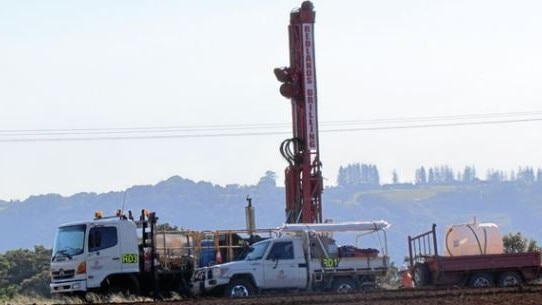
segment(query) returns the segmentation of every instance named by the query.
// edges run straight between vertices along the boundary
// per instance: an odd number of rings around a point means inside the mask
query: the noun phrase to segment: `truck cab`
[[[139,250],[136,223],[125,219],[96,219],[91,221],[78,222],[61,225],[56,232],[51,261],[51,280],[50,289],[52,294],[59,293],[84,293],[88,291],[103,289],[115,290],[120,287],[115,280],[115,276],[133,274],[139,272]]]

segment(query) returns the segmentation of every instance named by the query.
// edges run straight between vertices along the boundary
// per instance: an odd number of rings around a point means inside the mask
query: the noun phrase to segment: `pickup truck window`
[[[278,260],[290,259],[294,259],[293,244],[291,241],[286,241],[282,242],[278,242],[274,243],[267,257],[267,260],[273,260],[280,259]]]
[[[266,242],[257,243],[250,247],[249,251],[245,259],[248,260],[257,260],[262,259],[268,247],[270,242],[266,240]]]

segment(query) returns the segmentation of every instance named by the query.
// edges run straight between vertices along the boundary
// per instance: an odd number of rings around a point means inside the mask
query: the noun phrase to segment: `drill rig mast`
[[[283,83],[280,88],[280,93],[291,101],[292,111],[293,137],[282,142],[280,149],[281,153],[289,164],[285,171],[286,209],[286,223],[322,223],[322,217],[321,196],[323,188],[323,183],[319,153],[316,82],[314,54],[314,31],[315,13],[313,9],[313,4],[309,1],[304,1],[299,9],[292,11],[290,15],[289,35],[290,67],[275,68],[274,73],[278,80]]]

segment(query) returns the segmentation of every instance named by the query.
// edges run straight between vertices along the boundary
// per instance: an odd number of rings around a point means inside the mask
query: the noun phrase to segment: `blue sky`
[[[258,136],[209,136],[81,141],[82,135],[71,136],[79,140],[48,141],[43,133],[52,130],[65,132],[77,130],[108,131],[137,128],[163,128],[212,126],[214,134],[233,127],[247,133],[263,126],[288,126],[291,120],[289,102],[280,96],[272,69],[288,64],[287,26],[291,9],[300,6],[301,1],[0,1],[0,179],[0,199],[23,199],[33,194],[56,193],[67,195],[83,191],[101,192],[124,189],[135,184],[153,184],[174,175],[221,184],[254,184],[268,169],[281,174],[286,164],[280,156],[278,146],[289,134],[276,134],[267,128]],[[320,150],[327,184],[335,183],[338,167],[355,161],[376,164],[383,180],[391,180],[392,170],[398,170],[401,181],[411,181],[416,167],[447,164],[460,171],[465,165],[475,165],[482,179],[488,168],[512,170],[524,165],[542,166],[540,122],[523,120],[540,118],[542,91],[542,21],[539,17],[542,5],[539,1],[315,1],[316,19],[315,34],[320,123],[321,127]],[[448,123],[464,122],[465,116],[474,115],[476,122],[490,120],[489,114],[525,113],[514,123],[438,127],[378,129],[385,124],[373,122],[384,118],[399,126],[405,117],[419,125],[421,118],[438,116]],[[371,130],[348,131],[347,121],[366,124]],[[343,131],[328,132],[333,124]]]

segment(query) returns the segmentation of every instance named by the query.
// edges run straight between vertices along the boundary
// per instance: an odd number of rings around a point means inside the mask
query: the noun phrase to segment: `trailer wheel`
[[[493,277],[488,273],[478,273],[471,276],[469,283],[470,286],[476,288],[492,287],[494,283]]]
[[[348,278],[336,278],[333,282],[333,284],[332,289],[337,293],[342,294],[351,293],[358,289],[355,283],[352,279]]]
[[[504,272],[499,276],[498,281],[498,286],[502,287],[517,286],[521,284],[522,283],[522,279],[519,273],[515,272]]]
[[[430,284],[431,274],[430,276],[430,271],[429,267],[427,263],[418,263],[414,266],[413,279],[415,288],[416,287],[423,287],[429,284]]]
[[[255,290],[253,286],[249,281],[245,279],[240,278],[238,279],[233,279],[227,287],[226,286],[225,295],[227,297],[236,298],[240,298],[252,296],[255,294]]]

